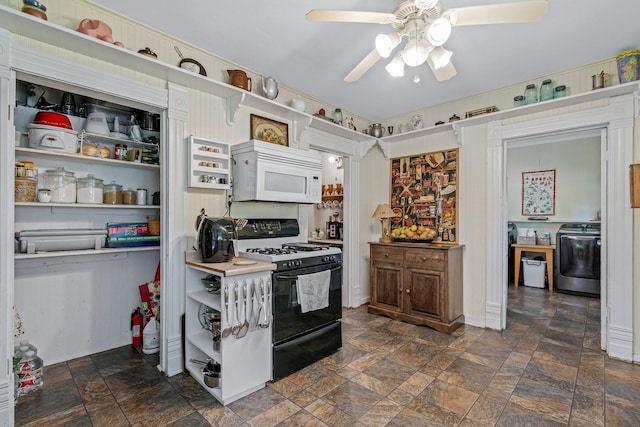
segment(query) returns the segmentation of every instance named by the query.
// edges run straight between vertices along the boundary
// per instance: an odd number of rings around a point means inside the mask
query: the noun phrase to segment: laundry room
[[[552,288],[554,281],[558,291],[598,297],[600,293],[600,229],[602,213],[601,208],[601,142],[603,138],[598,130],[593,132],[556,136],[511,142],[507,154],[508,216],[509,270],[509,284],[517,280],[531,286]],[[527,273],[533,277],[531,285],[527,283]],[[523,274],[516,274],[521,270]]]

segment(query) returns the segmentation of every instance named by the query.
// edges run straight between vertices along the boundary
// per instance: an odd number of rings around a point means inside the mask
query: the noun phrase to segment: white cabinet
[[[271,270],[275,268],[274,264],[259,262],[248,266],[238,265],[231,263],[201,263],[194,251],[186,253],[185,340],[185,367],[192,377],[219,401],[225,405],[264,387],[266,382],[271,379],[272,365],[271,344],[272,338],[270,300],[271,284]],[[249,323],[246,335],[231,333],[222,338],[218,349],[214,349],[213,335],[204,326],[199,317],[203,305],[220,313],[221,322],[220,331],[245,323],[245,309]],[[194,363],[192,359],[205,362],[210,359],[221,365],[220,388],[211,388],[206,386],[200,364]],[[210,294],[204,287],[200,279],[212,274],[220,278],[221,285],[220,292]],[[269,325],[261,328],[256,320],[259,313],[264,325],[265,315]],[[266,291],[263,299],[260,289],[261,285]],[[248,292],[245,296],[245,285]]]
[[[230,189],[230,159],[229,144],[192,136],[189,139],[189,151],[188,155],[189,163],[189,186],[193,187],[215,189]]]

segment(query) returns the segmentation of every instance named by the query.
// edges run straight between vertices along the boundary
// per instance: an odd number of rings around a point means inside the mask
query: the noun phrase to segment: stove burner
[[[287,247],[280,248],[250,248],[245,252],[251,253],[255,253],[267,255],[284,255],[297,253],[297,250]]]

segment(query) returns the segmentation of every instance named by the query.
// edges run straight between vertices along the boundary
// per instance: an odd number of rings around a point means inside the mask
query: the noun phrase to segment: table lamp
[[[389,237],[387,229],[385,226],[385,221],[390,218],[397,216],[393,211],[388,204],[381,204],[377,206],[377,207],[372,216],[373,218],[380,219],[382,231],[382,235],[378,242],[383,243],[391,243],[392,239]]]

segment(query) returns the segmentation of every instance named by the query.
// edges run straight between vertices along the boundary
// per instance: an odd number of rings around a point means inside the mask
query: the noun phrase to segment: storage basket
[[[153,236],[157,236],[160,235],[160,220],[156,219],[152,219],[148,217],[147,216],[149,234]]]
[[[538,237],[537,240],[537,245],[546,245],[546,246],[550,245],[550,238],[540,237]]]
[[[36,192],[38,183],[36,179],[17,177],[15,179],[15,185],[14,196],[15,202],[34,202],[36,199]]]
[[[517,244],[528,245],[536,245],[536,237],[534,236],[526,237],[528,236],[517,236]]]

